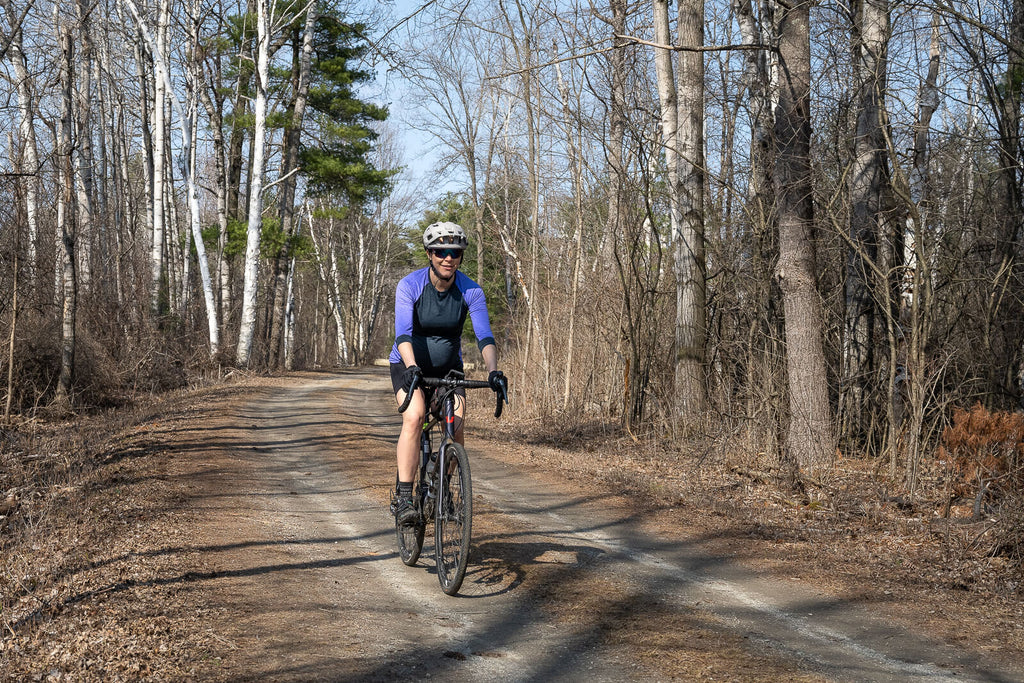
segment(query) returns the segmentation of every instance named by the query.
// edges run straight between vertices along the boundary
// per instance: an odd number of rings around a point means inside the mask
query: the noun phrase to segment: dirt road
[[[187,477],[198,527],[190,550],[198,565],[213,568],[187,578],[201,594],[227,652],[217,674],[230,680],[391,680],[400,676],[452,680],[663,680],[1024,681],[1021,670],[1002,669],[981,657],[891,625],[885,613],[871,613],[851,599],[825,594],[799,582],[758,574],[756,557],[708,553],[699,537],[686,535],[684,519],[671,532],[607,489],[534,471],[522,464],[527,446],[514,444],[499,450],[470,436],[468,443],[475,491],[474,544],[465,583],[458,598],[441,594],[432,565],[430,541],[417,567],[405,567],[396,556],[393,523],[386,510],[398,421],[382,370],[307,377],[178,432],[176,476]],[[489,395],[480,397],[473,420],[485,425]]]

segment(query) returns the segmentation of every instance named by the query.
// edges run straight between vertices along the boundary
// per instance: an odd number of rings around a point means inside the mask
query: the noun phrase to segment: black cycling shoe
[[[419,514],[415,507],[412,497],[398,497],[396,496],[391,505],[391,510],[399,524],[405,526],[414,526],[419,523]]]

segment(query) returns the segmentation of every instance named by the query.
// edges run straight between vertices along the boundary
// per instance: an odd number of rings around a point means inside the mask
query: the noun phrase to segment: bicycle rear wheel
[[[465,574],[468,557],[472,516],[472,496],[470,472],[468,457],[462,445],[451,441],[446,448],[445,480],[439,484],[444,487],[443,495],[438,497],[441,502],[435,514],[435,554],[438,577],[442,590],[449,595],[454,595],[459,590]]]
[[[425,522],[422,517],[413,525],[403,525],[396,520],[396,533],[400,558],[406,566],[414,566],[421,553],[425,531]],[[418,470],[413,485],[414,497],[418,508],[422,508],[422,501],[420,488],[421,478]]]

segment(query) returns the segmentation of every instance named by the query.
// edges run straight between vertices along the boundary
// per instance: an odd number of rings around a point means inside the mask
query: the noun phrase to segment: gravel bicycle
[[[414,503],[419,514],[415,524],[401,524],[396,519],[396,532],[401,560],[408,566],[414,566],[421,553],[427,523],[434,522],[434,546],[437,574],[442,590],[449,595],[455,595],[461,586],[466,571],[472,522],[472,489],[468,457],[463,446],[454,440],[456,400],[463,400],[456,392],[460,389],[491,388],[487,381],[466,380],[464,373],[453,369],[445,378],[419,377],[413,384],[399,410],[400,414],[406,410],[416,389],[420,386],[434,390],[432,397],[428,395],[429,407],[421,438],[420,463],[414,483]],[[498,392],[495,418],[500,417],[506,396]],[[437,449],[432,451],[432,435],[435,431],[439,442]]]

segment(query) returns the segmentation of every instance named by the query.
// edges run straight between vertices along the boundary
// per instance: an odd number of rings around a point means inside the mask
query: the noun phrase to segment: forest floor
[[[400,676],[516,680],[1024,680],[1024,609],[1020,577],[993,548],[994,521],[974,521],[959,507],[946,519],[941,496],[907,501],[890,494],[876,463],[847,458],[829,481],[798,499],[765,482],[755,463],[734,463],[599,430],[568,432],[492,419],[484,407],[474,409],[467,445],[473,465],[475,515],[470,569],[459,597],[443,596],[434,577],[430,539],[416,568],[398,561],[387,507],[398,423],[385,371],[369,369],[344,373],[299,373],[278,377],[237,376],[220,385],[164,395],[132,408],[60,422],[36,420],[0,430],[0,680],[290,680],[390,680]]]

